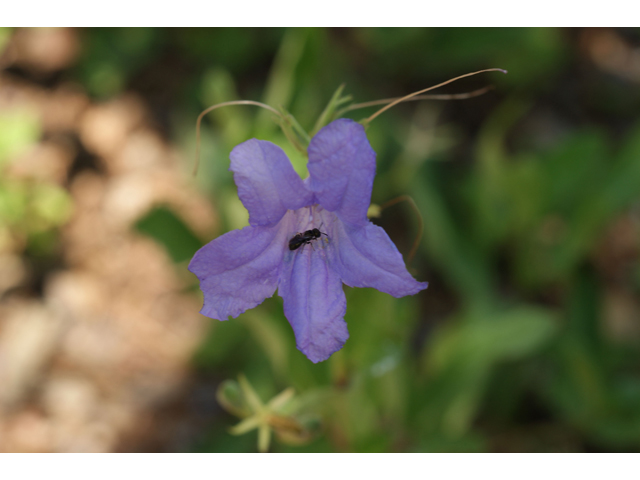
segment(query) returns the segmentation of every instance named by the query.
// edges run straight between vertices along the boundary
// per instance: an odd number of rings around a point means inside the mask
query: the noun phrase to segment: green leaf
[[[156,207],[148,213],[136,223],[135,227],[137,231],[152,238],[160,244],[165,247],[172,260],[177,263],[190,259],[203,244],[197,236],[186,226],[184,222],[167,207]]]
[[[554,316],[547,310],[536,307],[518,307],[505,311],[476,314],[446,331],[434,343],[429,354],[429,365],[438,370],[461,361],[472,362],[489,365],[498,361],[520,359],[532,354],[549,340],[557,330]]]
[[[470,312],[458,323],[442,330],[435,335],[425,355],[425,366],[430,380],[423,395],[424,407],[420,417],[426,428],[453,438],[458,438],[467,434],[480,407],[493,368],[498,362],[519,360],[530,356],[545,345],[552,337],[556,330],[553,315],[546,310],[534,307],[518,307],[512,309],[500,311]]]
[[[300,28],[293,28],[286,31],[283,38],[267,81],[266,90],[263,98],[263,102],[275,108],[283,107],[287,107],[293,95],[295,82],[295,76],[296,68],[302,56],[307,37],[307,30]],[[273,122],[270,121],[270,115],[266,112],[261,112],[258,118],[256,132],[257,136],[264,137],[272,128]]]

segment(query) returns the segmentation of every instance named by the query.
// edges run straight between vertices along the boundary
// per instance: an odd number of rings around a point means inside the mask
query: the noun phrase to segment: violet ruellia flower
[[[429,285],[415,280],[407,271],[401,255],[384,230],[368,221],[367,216],[376,166],[375,153],[368,142],[363,126],[349,119],[338,119],[321,129],[312,139],[308,148],[308,178],[303,181],[295,171],[283,150],[270,142],[252,139],[235,147],[231,153],[231,166],[240,199],[249,212],[249,226],[223,235],[201,248],[190,261],[189,270],[199,278],[204,297],[204,304],[200,313],[214,319],[226,320],[260,304],[277,290],[283,299],[284,313],[295,333],[297,347],[314,363],[325,360],[342,347],[349,336],[345,322],[346,300],[342,283],[352,287],[370,287],[397,297],[415,294]],[[307,242],[289,242],[300,232]]]

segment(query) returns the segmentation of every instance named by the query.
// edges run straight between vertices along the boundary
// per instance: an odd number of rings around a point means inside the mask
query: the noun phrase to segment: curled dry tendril
[[[470,92],[455,94],[440,94],[420,95],[406,99],[402,102],[420,101],[425,100],[463,100],[479,96],[495,88],[491,85]],[[344,114],[350,111],[380,105],[386,105],[402,98],[403,97],[396,97],[392,98],[382,99],[354,104],[353,104],[340,110],[335,114],[335,118],[339,118]]]
[[[438,88],[463,78],[476,75],[481,73],[493,71],[499,71],[506,74],[507,70],[496,68],[490,68],[458,76],[436,85],[417,91],[395,100],[385,106],[361,122],[365,127],[375,118],[387,110],[398,104],[409,100],[428,91]]]
[[[436,85],[414,92],[403,97],[379,100],[350,105],[336,112],[332,117],[337,118],[349,111],[377,105],[386,105],[361,122],[366,128],[370,122],[385,111],[402,102],[422,100],[453,100],[470,98],[481,95],[492,89],[492,85],[467,93],[443,95],[422,95],[425,93],[463,78],[486,72],[497,71],[507,74],[507,70],[496,68],[490,68],[458,76]],[[299,147],[284,127],[286,125],[290,125],[308,141],[309,137],[290,114],[285,114],[284,109],[280,111],[273,107],[260,102],[249,100],[238,100],[220,103],[209,107],[199,114],[196,125],[196,156],[193,175],[197,174],[199,165],[200,147],[200,135],[201,123],[204,116],[215,109],[227,106],[240,105],[252,105],[266,109],[277,115],[284,132],[287,137],[295,146]],[[340,98],[342,86],[331,101],[339,104],[348,101],[350,97]],[[326,117],[327,108],[324,110],[314,131],[320,130],[321,125],[320,120]]]
[[[415,202],[411,196],[404,194],[390,200],[380,206],[381,211],[403,201],[408,202],[415,214],[418,221],[418,230],[412,246],[407,258],[407,264],[411,263],[416,253],[422,237],[424,225],[422,216]]]
[[[196,144],[195,163],[193,171],[194,177],[197,173],[199,165],[200,145],[200,135],[201,123],[204,116],[215,109],[227,106],[240,105],[252,105],[267,109],[281,118],[284,122],[286,119],[283,114],[274,108],[266,104],[260,102],[248,100],[239,100],[235,101],[230,101],[217,104],[209,107],[200,113],[197,119],[196,128]]]

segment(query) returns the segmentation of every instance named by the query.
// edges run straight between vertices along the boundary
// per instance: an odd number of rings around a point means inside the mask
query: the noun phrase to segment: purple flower
[[[376,166],[375,153],[368,142],[363,126],[349,119],[338,119],[320,130],[312,139],[308,148],[309,178],[303,181],[295,171],[283,150],[270,142],[252,139],[235,147],[231,153],[231,166],[240,199],[249,212],[249,226],[223,235],[201,248],[190,261],[189,270],[199,278],[205,301],[200,313],[220,321],[237,316],[261,303],[277,289],[284,302],[284,313],[295,333],[297,347],[314,363],[325,360],[342,347],[349,336],[345,320],[346,300],[341,283],[354,287],[371,287],[397,297],[415,294],[429,285],[418,282],[407,272],[401,255],[384,230],[368,221],[367,216]],[[290,249],[289,242],[296,234],[310,231],[318,228],[323,234],[294,250]]]

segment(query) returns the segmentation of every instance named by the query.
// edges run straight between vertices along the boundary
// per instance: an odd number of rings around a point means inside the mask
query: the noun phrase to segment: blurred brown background
[[[197,313],[200,307],[198,297],[181,293],[193,280],[182,278],[163,248],[133,230],[132,224],[154,205],[169,205],[197,232],[209,232],[215,220],[210,204],[197,193],[179,152],[161,134],[140,94],[124,93],[102,101],[91,100],[79,82],[57,78],[57,73],[71,67],[79,58],[81,34],[71,29],[21,29],[3,33],[8,36],[0,60],[0,125],[4,126],[2,192],[3,211],[14,214],[14,221],[5,216],[0,231],[0,452],[57,451],[184,450],[190,439],[190,421],[199,422],[192,411],[174,413],[189,380],[187,364],[202,335],[206,320]]]

